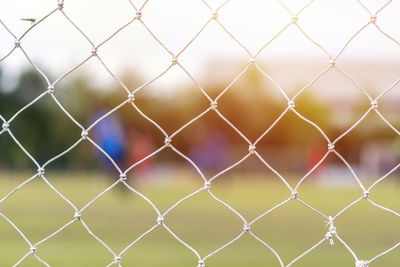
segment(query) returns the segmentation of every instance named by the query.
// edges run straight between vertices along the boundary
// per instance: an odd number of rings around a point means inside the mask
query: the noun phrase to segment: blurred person
[[[306,160],[306,171],[307,171],[311,170],[314,166],[318,164],[323,157],[327,152],[327,146],[319,142],[314,142],[309,145],[307,149]],[[318,174],[322,172],[327,164],[327,159],[326,159],[314,170],[313,174]]]
[[[214,130],[209,130],[205,137],[205,142],[197,143],[190,151],[190,156],[195,164],[201,168],[199,169],[209,172],[217,172],[221,171],[227,167],[229,163],[229,158],[230,152],[228,139],[225,133],[218,129],[212,129]]]
[[[128,167],[140,161],[148,156],[155,151],[155,145],[152,137],[150,133],[143,131],[131,129],[128,133],[128,140],[127,163]],[[135,173],[135,176],[139,178],[144,178],[153,168],[154,161],[152,157],[150,157],[142,162],[138,165],[133,168],[131,172]]]
[[[124,162],[126,158],[126,150],[127,145],[126,136],[123,123],[121,119],[114,113],[104,118],[94,127],[92,131],[94,136],[94,140],[104,151],[118,166],[122,171],[124,168]],[[97,152],[99,155],[102,163],[114,178],[115,174],[115,168],[112,163],[106,155],[101,151],[97,150]],[[92,123],[93,122],[100,118],[106,112],[100,110],[95,112],[91,118]]]
[[[360,150],[360,171],[367,177],[375,179],[387,173],[398,164],[400,152],[398,146],[395,141],[383,139],[379,139],[375,140],[372,140],[365,144],[363,144]]]

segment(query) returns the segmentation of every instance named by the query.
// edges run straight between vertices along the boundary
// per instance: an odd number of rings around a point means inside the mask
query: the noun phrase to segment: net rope
[[[360,259],[351,247],[340,237],[340,229],[336,229],[335,220],[346,211],[359,202],[366,201],[375,207],[400,218],[400,214],[371,200],[370,196],[376,186],[399,168],[400,164],[378,179],[369,187],[365,187],[350,164],[335,148],[335,144],[348,134],[365,119],[368,114],[374,112],[400,137],[400,132],[379,112],[379,100],[400,83],[400,78],[374,98],[349,74],[335,64],[355,37],[368,27],[373,27],[400,47],[400,42],[379,27],[378,18],[382,10],[388,7],[393,1],[388,1],[374,12],[368,9],[360,0],[355,0],[366,13],[366,23],[350,37],[337,55],[333,56],[320,44],[307,34],[301,26],[301,14],[315,1],[310,1],[296,13],[291,11],[283,2],[276,0],[290,15],[292,19],[271,39],[254,54],[230,32],[219,19],[219,13],[230,0],[224,2],[214,9],[204,0],[200,0],[210,11],[210,16],[201,28],[179,53],[174,54],[168,48],[146,24],[146,6],[149,0],[138,6],[128,0],[134,11],[134,16],[129,22],[122,26],[102,42],[96,45],[67,14],[64,10],[64,0],[58,0],[51,12],[36,21],[20,36],[16,36],[1,19],[0,23],[14,39],[14,46],[0,61],[5,61],[17,48],[21,51],[32,66],[46,81],[48,86],[46,90],[14,114],[11,118],[7,119],[0,114],[2,125],[0,135],[8,134],[12,139],[37,167],[37,173],[15,188],[0,200],[0,205],[8,199],[19,189],[36,179],[41,179],[69,205],[73,208],[74,213],[66,224],[37,243],[32,243],[13,221],[0,211],[0,217],[16,230],[27,244],[27,252],[14,266],[20,265],[27,257],[32,256],[46,266],[51,266],[39,256],[41,245],[73,224],[80,223],[88,233],[110,252],[110,262],[107,266],[122,266],[121,261],[125,252],[154,230],[161,227],[197,257],[199,267],[205,266],[208,259],[229,246],[245,235],[250,235],[274,254],[281,266],[289,267],[326,241],[331,244],[341,242],[354,259],[356,267],[364,267],[400,246],[400,242],[370,259]],[[335,139],[331,140],[319,126],[296,110],[296,99],[332,68],[337,70],[357,87],[370,101],[370,107],[355,123]],[[294,187],[257,152],[256,146],[276,125],[290,111],[306,123],[317,129],[326,141],[327,149],[325,154],[318,163],[305,174]],[[130,243],[126,248],[119,252],[115,251],[93,232],[82,217],[85,210],[118,184],[122,184],[132,192],[147,202],[153,208],[157,215],[154,219],[154,225]],[[218,108],[219,99],[253,66],[273,83],[287,101],[287,107],[266,130],[253,142],[242,133]],[[216,23],[235,42],[246,52],[249,58],[247,65],[215,99],[211,98],[179,60],[180,55],[186,50],[211,23]],[[233,239],[207,255],[202,255],[194,248],[168,227],[168,214],[186,200],[198,194],[205,190],[213,199],[223,205],[243,222],[243,228],[240,234]],[[250,157],[256,157],[267,168],[274,173],[291,192],[287,199],[250,221],[227,203],[212,194],[212,184],[217,178],[233,169]],[[119,177],[115,182],[80,209],[60,192],[46,177],[45,170],[52,162],[68,153],[82,142],[88,142],[99,151],[104,154],[119,173]],[[156,122],[143,112],[135,103],[135,94],[160,78],[173,68],[181,68],[201,92],[210,101],[210,106],[170,135]],[[121,103],[86,128],[76,120],[56,97],[54,93],[58,84],[75,70],[92,59],[97,59],[109,74],[126,92],[126,100]],[[149,35],[171,56],[171,64],[157,76],[133,90],[129,89],[109,68],[97,50],[132,23],[141,24]],[[327,63],[325,68],[304,87],[291,98],[285,92],[257,63],[257,56],[289,27],[294,27],[308,40],[327,55]],[[209,112],[214,112],[248,144],[248,153],[235,163],[212,177],[208,178],[192,160],[173,145],[175,136]],[[125,105],[129,105],[161,132],[165,136],[164,145],[125,170],[121,169],[113,160],[90,136],[91,130],[101,121]],[[70,147],[41,165],[37,161],[13,134],[12,129],[13,121],[25,110],[44,97],[51,97],[60,109],[81,131],[81,137]],[[127,174],[138,165],[166,149],[170,149],[194,167],[205,185],[181,199],[163,212],[146,196],[127,183]],[[48,17],[60,14],[92,45],[92,50],[88,52],[87,58],[52,82],[48,77],[31,59],[28,52],[24,48],[24,40],[32,29],[45,22]],[[297,201],[320,216],[322,220],[327,226],[327,231],[320,241],[289,262],[284,263],[278,252],[270,245],[252,232],[252,225],[273,211],[285,205],[291,201]],[[299,187],[325,160],[330,153],[336,155],[350,171],[361,190],[360,196],[335,215],[327,215],[305,202],[297,191]]]

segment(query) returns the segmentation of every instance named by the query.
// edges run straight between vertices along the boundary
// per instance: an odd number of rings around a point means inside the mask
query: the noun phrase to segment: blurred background
[[[58,79],[54,95],[67,111],[85,128],[127,99],[127,94],[110,73],[114,74],[132,91],[159,76],[171,65],[171,56],[153,37],[140,22],[135,21],[108,40],[110,36],[136,15],[129,1],[68,0],[63,10],[95,45],[102,44],[96,51],[108,69],[95,57],[80,65],[91,53],[91,45],[59,10],[30,30],[20,43],[27,55],[18,48],[0,63],[0,114],[6,121],[48,88],[46,80],[30,63],[26,56],[53,82]],[[329,54],[333,57],[341,53],[334,68],[329,69],[296,99],[296,110],[303,116],[318,125],[331,140],[335,140],[361,118],[370,107],[370,101],[354,82],[374,98],[400,79],[400,30],[399,23],[400,1],[394,1],[379,13],[376,24],[394,40],[387,37],[372,24],[367,26],[341,51],[351,37],[370,21],[370,14],[356,1],[324,1],[314,2],[298,15],[298,24],[310,40],[295,25],[291,25],[257,55],[257,65],[279,85],[291,98],[329,66]],[[246,49],[242,47],[215,21],[211,21],[193,42],[177,58],[183,68],[175,65],[159,78],[139,90],[135,95],[135,103],[140,110],[159,125],[170,135],[209,107],[210,103],[198,86],[214,99],[248,66],[249,52],[254,55],[291,21],[291,15],[276,1],[230,1],[219,10],[218,20]],[[218,110],[252,142],[258,139],[286,109],[287,101],[275,84],[253,65],[218,100]],[[259,155],[293,186],[327,153],[327,142],[318,130],[289,111],[256,146]],[[368,187],[400,163],[400,136],[374,112],[370,112],[361,123],[336,143],[335,148],[351,166],[362,182]],[[248,143],[214,112],[209,112],[191,124],[173,138],[172,144],[195,163],[209,179],[248,154]],[[290,197],[290,191],[256,156],[252,156],[214,181],[211,191],[250,220]],[[10,125],[11,131],[24,148],[42,165],[70,147],[81,137],[81,130],[65,114],[50,96],[45,96],[20,114]],[[119,178],[119,174],[106,157],[87,141],[82,143],[46,167],[46,178],[79,209]],[[125,105],[92,128],[88,135],[124,170],[164,146],[164,134],[129,105]],[[236,215],[203,192],[176,208],[166,219],[171,229],[203,255],[207,255],[232,239],[242,230],[241,222]],[[121,186],[112,190],[88,208],[83,217],[92,230],[119,252],[153,224],[156,214],[146,202]],[[177,201],[204,185],[201,178],[192,165],[170,149],[165,149],[128,172],[128,183],[152,200],[161,211],[165,211]],[[0,204],[0,211],[12,220],[34,243],[57,230],[71,218],[73,211],[43,180],[36,179]],[[323,238],[326,231],[323,217],[292,201],[254,224],[254,232],[274,248],[286,264]],[[210,18],[211,12],[202,1],[149,0],[142,9],[142,20],[159,41],[174,54],[178,54],[192,39]],[[368,260],[395,245],[400,239],[400,217],[380,210],[365,201],[353,207],[337,219],[337,229],[357,254]],[[328,215],[334,215],[363,194],[349,169],[340,158],[331,153],[298,189],[301,199]],[[39,247],[38,255],[53,266],[98,266],[108,264],[113,258],[79,225],[75,224]],[[198,260],[189,251],[161,228],[130,249],[124,257],[126,266],[194,266]],[[7,133],[0,134],[0,199],[35,173],[37,168]],[[248,236],[209,259],[207,266],[280,266],[271,252]],[[55,0],[17,0],[0,2],[0,20],[18,37],[33,25],[23,18],[40,19],[58,6]],[[354,266],[352,257],[339,242],[333,247],[325,244],[293,266]],[[8,223],[0,220],[0,263],[4,266],[14,265],[29,249]],[[377,203],[398,212],[400,208],[400,179],[397,170],[372,190],[371,197]],[[400,129],[400,88],[397,84],[379,100],[379,111],[396,129]],[[14,46],[14,38],[4,27],[0,27],[0,58],[5,57]],[[400,254],[398,249],[375,261],[377,266],[399,266]],[[281,1],[296,14],[308,1]],[[383,5],[382,1],[360,1],[373,13]],[[40,266],[31,256],[22,266]],[[209,0],[210,6],[215,9],[224,2]],[[132,1],[139,8],[145,1]]]

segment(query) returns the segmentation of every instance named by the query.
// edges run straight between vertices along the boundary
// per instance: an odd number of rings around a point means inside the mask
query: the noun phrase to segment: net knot
[[[371,101],[371,105],[372,109],[377,109],[378,107],[378,103],[375,99],[374,101]]]
[[[136,14],[136,19],[140,20],[142,17],[142,12],[141,11],[137,11]]]
[[[14,44],[16,48],[17,47],[20,47],[21,42],[19,41],[21,40],[15,40]]]
[[[326,220],[326,224],[327,226],[333,224],[334,220],[332,216],[329,216],[327,222]]]
[[[41,167],[37,169],[37,171],[39,175],[43,175],[45,172],[44,168]]]
[[[377,16],[375,15],[373,15],[369,18],[371,19],[371,23],[375,24],[377,20]]]
[[[288,107],[291,111],[292,110],[295,108],[295,104],[293,100],[290,100],[288,103]]]
[[[296,24],[298,21],[298,17],[297,16],[293,16],[292,19],[291,23],[294,24]]]
[[[94,47],[91,51],[91,55],[94,56],[98,55],[97,54],[97,49],[95,48]]]
[[[327,222],[327,227],[329,224],[329,229],[325,236],[326,239],[329,240],[330,244],[333,245],[334,245],[334,242],[333,237],[337,234],[336,229],[336,227],[334,225],[334,220],[330,215]]]
[[[172,65],[177,65],[178,63],[178,59],[175,57],[174,56],[171,60]]]
[[[243,227],[243,231],[247,233],[250,232],[251,227],[250,226],[249,224],[245,223]]]
[[[64,8],[64,2],[63,1],[59,3],[58,4],[58,9],[61,10]]]
[[[114,263],[117,264],[119,264],[121,261],[121,257],[120,256],[116,256],[114,259]]]
[[[326,239],[329,240],[330,244],[333,245],[334,243],[333,238],[333,234],[332,233],[328,231],[325,236]]]
[[[217,20],[218,19],[218,15],[220,15],[216,12],[213,12],[211,18],[213,20]]]
[[[204,190],[209,190],[211,186],[211,183],[208,181],[204,183],[204,188],[203,186]]]
[[[255,58],[251,58],[248,60],[249,64],[253,64],[252,65],[256,63],[256,59]]]
[[[81,136],[85,141],[87,139],[88,135],[88,131],[84,130],[81,132]]]
[[[172,141],[170,137],[166,137],[164,141],[165,144],[168,148],[171,144],[171,140]]]
[[[357,260],[356,263],[356,267],[368,267],[369,265],[369,261],[361,260]]]
[[[157,220],[157,224],[159,225],[163,225],[164,223],[164,217],[162,216],[158,216]]]
[[[48,88],[48,93],[51,94],[55,93],[54,92],[54,87],[55,86],[52,85],[48,86],[47,90]]]
[[[130,93],[128,96],[128,103],[133,103],[135,99],[135,97],[133,93]]]
[[[363,194],[363,198],[365,199],[369,199],[370,193],[369,191],[364,191]]]
[[[335,148],[335,145],[331,143],[329,143],[328,146],[328,150],[329,152],[333,152]]]
[[[198,267],[205,267],[205,264],[203,260],[199,260],[198,263]]]
[[[211,105],[211,109],[213,110],[216,110],[218,106],[218,105],[217,101],[212,101],[210,107]]]
[[[292,192],[291,196],[293,197],[291,198],[297,199],[298,197],[298,193],[299,192],[295,191],[293,192]]]
[[[33,254],[35,254],[37,250],[37,248],[35,247],[31,247],[30,249],[30,253]]]
[[[329,60],[329,64],[331,68],[335,67],[336,63],[334,59],[330,59],[332,60]]]
[[[254,154],[255,152],[256,146],[252,144],[248,146],[250,147],[248,149],[251,154]]]
[[[120,182],[126,181],[127,179],[127,178],[126,174],[122,173],[124,174],[120,174],[119,179]]]
[[[78,220],[82,219],[81,218],[81,213],[79,212],[75,212],[74,214],[74,218]]]
[[[5,122],[2,124],[2,128],[5,132],[6,131],[8,130],[10,125],[8,124],[10,123]]]

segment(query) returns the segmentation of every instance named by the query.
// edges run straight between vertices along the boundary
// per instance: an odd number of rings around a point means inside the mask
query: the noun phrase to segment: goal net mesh
[[[15,143],[37,167],[37,172],[0,199],[0,217],[8,223],[27,243],[27,252],[14,266],[20,265],[29,257],[34,257],[46,266],[50,266],[40,254],[40,246],[74,224],[79,224],[98,242],[110,252],[110,262],[108,266],[121,266],[124,254],[157,228],[162,228],[197,257],[199,267],[206,265],[208,259],[231,245],[247,234],[273,253],[281,266],[291,266],[325,242],[332,244],[340,242],[352,256],[357,267],[369,266],[376,260],[400,246],[400,242],[369,259],[360,258],[352,248],[340,234],[340,228],[335,227],[335,219],[358,203],[364,201],[376,208],[400,217],[399,213],[373,201],[374,188],[391,174],[396,171],[400,164],[375,181],[371,186],[367,187],[358,176],[349,162],[335,148],[335,144],[345,137],[371,113],[376,113],[381,119],[395,134],[400,135],[399,131],[380,111],[380,99],[399,84],[399,79],[375,97],[369,93],[349,74],[336,63],[341,57],[346,49],[358,35],[368,28],[373,28],[392,42],[400,46],[400,42],[379,26],[379,19],[382,11],[390,8],[392,1],[382,1],[382,6],[377,10],[371,10],[360,0],[356,1],[365,14],[365,24],[356,32],[351,37],[337,54],[333,55],[321,44],[312,38],[301,26],[302,13],[316,2],[311,1],[295,13],[282,1],[277,1],[291,17],[287,24],[257,51],[253,53],[228,29],[220,19],[222,10],[232,2],[227,0],[215,8],[205,0],[200,0],[209,10],[209,17],[201,28],[179,53],[174,53],[159,39],[157,34],[146,23],[146,5],[153,0],[145,1],[140,7],[128,0],[135,15],[128,23],[123,25],[101,43],[94,43],[69,15],[64,6],[68,5],[68,1],[54,2],[53,10],[44,16],[32,22],[31,26],[20,36],[13,33],[12,27],[0,19],[0,24],[14,40],[13,48],[0,58],[0,62],[5,62],[15,51],[20,50],[31,65],[47,82],[47,88],[9,118],[0,115],[1,124],[0,135],[9,135]],[[357,121],[335,139],[330,139],[321,127],[296,109],[296,100],[319,79],[332,69],[336,69],[347,79],[351,81],[370,102],[370,107]],[[257,151],[257,144],[290,112],[306,123],[317,130],[326,141],[326,151],[322,158],[292,187],[286,177],[271,166]],[[154,225],[144,232],[121,251],[116,251],[96,234],[85,221],[84,216],[86,209],[103,196],[106,192],[120,184],[124,185],[132,193],[145,200],[158,215],[154,219]],[[257,139],[251,140],[220,111],[219,106],[222,96],[228,92],[236,81],[248,72],[249,68],[254,68],[262,75],[273,83],[278,91],[287,100],[287,107]],[[243,228],[238,236],[207,255],[203,255],[193,246],[168,227],[168,214],[188,199],[204,191],[219,205],[221,204],[243,222]],[[191,73],[180,61],[180,57],[196,40],[211,23],[217,25],[237,44],[248,54],[246,66],[218,96],[214,98],[209,95]],[[253,220],[249,220],[231,206],[213,194],[213,182],[222,175],[229,172],[250,157],[256,158],[280,180],[291,192],[284,201],[266,211]],[[81,208],[61,193],[46,176],[46,168],[56,160],[64,156],[82,142],[87,142],[106,157],[119,174],[114,183]],[[135,95],[165,75],[173,68],[180,68],[193,81],[197,88],[209,101],[209,107],[186,123],[173,133],[169,133],[135,104]],[[212,177],[208,177],[192,160],[174,146],[174,137],[208,113],[215,113],[221,121],[233,129],[248,145],[248,153],[235,163]],[[126,92],[127,99],[89,125],[83,125],[75,118],[55,95],[60,82],[81,66],[92,60],[97,60],[109,74]],[[102,58],[100,48],[114,38],[128,26],[135,23],[141,26],[171,57],[170,65],[161,73],[137,88],[130,88],[113,72]],[[286,31],[295,28],[302,36],[325,54],[327,58],[325,68],[306,85],[291,97],[285,91],[257,62],[259,54]],[[129,106],[149,122],[164,135],[164,145],[126,169],[122,169],[91,135],[92,128],[124,106]],[[69,148],[42,164],[35,157],[13,133],[13,121],[42,98],[51,98],[70,121],[81,129],[81,137]],[[203,180],[205,185],[181,199],[166,210],[161,210],[151,199],[127,182],[127,177],[130,171],[164,150],[170,150],[176,153],[182,160],[192,165],[197,172],[198,177]],[[64,201],[75,211],[70,220],[57,230],[34,244],[12,219],[1,211],[1,204],[12,198],[14,193],[32,181],[42,179]],[[326,224],[326,232],[317,243],[290,261],[283,260],[279,253],[269,242],[256,235],[252,230],[252,225],[272,212],[285,206],[290,202],[298,202],[321,217],[321,224]],[[51,16],[62,16],[91,46],[92,50],[87,52],[87,58],[55,80],[38,67],[30,56],[30,51],[24,47],[24,40],[29,37],[31,30],[47,21]],[[344,207],[336,214],[326,214],[305,201],[298,191],[299,186],[325,161],[329,154],[337,157],[350,171],[360,190],[359,197]]]

